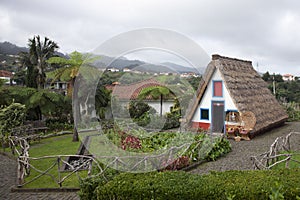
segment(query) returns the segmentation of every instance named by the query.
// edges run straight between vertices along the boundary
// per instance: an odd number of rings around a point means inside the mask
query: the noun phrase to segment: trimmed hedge
[[[284,195],[285,199],[296,199],[300,194],[300,169],[286,169],[282,170],[256,171],[237,171],[213,172],[208,175],[198,175],[180,171],[170,172],[154,172],[142,174],[124,173],[117,176],[103,185],[102,181],[94,191],[95,186],[93,181],[94,186],[92,190],[85,187],[81,187],[81,193],[99,200],[104,199],[117,199],[119,200],[128,199],[132,200],[137,199],[155,199],[159,200],[172,199],[232,199],[269,199],[270,195],[274,194],[274,191]],[[89,180],[87,179],[83,184],[89,184]],[[85,199],[83,195],[81,199]]]

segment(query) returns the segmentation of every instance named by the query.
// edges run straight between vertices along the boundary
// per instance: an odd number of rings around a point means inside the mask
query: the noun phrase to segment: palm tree
[[[30,62],[34,67],[34,71],[35,69],[37,74],[36,78],[37,88],[42,89],[44,88],[45,82],[46,80],[45,69],[47,65],[46,60],[53,56],[55,52],[59,47],[55,42],[50,40],[46,37],[44,38],[44,42],[41,42],[40,36],[38,35],[39,36],[34,36],[31,40],[30,38],[28,43],[29,49],[29,58]]]
[[[138,99],[144,99],[148,97],[150,97],[156,100],[159,99],[160,99],[160,116],[162,116],[162,111],[163,99],[164,95],[166,97],[170,95],[171,94],[173,94],[171,90],[166,87],[160,86],[149,86],[151,87],[144,88],[141,90],[138,97],[140,98]]]
[[[47,63],[52,64],[60,65],[62,67],[48,74],[48,78],[52,78],[53,81],[58,80],[67,81],[69,82],[68,86],[68,90],[67,92],[68,96],[72,96],[73,98],[74,117],[75,123],[73,137],[73,141],[79,141],[78,133],[76,125],[80,117],[79,103],[78,96],[78,87],[74,87],[76,78],[79,76],[79,71],[80,67],[84,64],[85,66],[90,65],[96,60],[100,58],[96,56],[92,56],[91,54],[82,54],[76,51],[74,51],[69,55],[70,57],[69,59],[60,57],[53,57],[48,60]]]
[[[19,54],[19,58],[18,58],[20,65],[20,67],[26,70],[25,77],[25,83],[27,87],[34,88],[38,88],[36,80],[37,75],[37,71],[34,66],[34,65],[31,61],[30,56],[28,52],[20,52]]]

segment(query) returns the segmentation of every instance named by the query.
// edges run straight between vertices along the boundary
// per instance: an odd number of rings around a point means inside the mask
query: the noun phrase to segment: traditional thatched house
[[[215,55],[213,55],[211,60],[201,81],[197,92],[196,101],[187,113],[186,120],[187,122],[191,122],[193,127],[200,127],[206,129],[210,128],[212,132],[225,132],[229,126],[233,125],[237,127],[243,127],[250,123],[249,131],[252,136],[258,133],[282,124],[285,122],[288,117],[284,110],[269,90],[266,83],[261,78],[259,74],[253,69],[251,61],[247,61]]]

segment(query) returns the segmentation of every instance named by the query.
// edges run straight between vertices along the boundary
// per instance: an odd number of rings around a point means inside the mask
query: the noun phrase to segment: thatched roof
[[[265,130],[283,122],[288,118],[287,114],[268,88],[266,83],[254,69],[251,61],[241,60],[217,55],[213,55],[212,60],[209,64],[203,77],[203,79],[200,83],[197,93],[197,101],[191,109],[187,118],[189,122],[192,118],[198,105],[202,98],[206,88],[215,70],[218,69],[221,73],[225,86],[229,93],[239,112],[243,113],[244,112],[249,111],[253,112],[256,118],[256,123],[252,132],[257,133]]]

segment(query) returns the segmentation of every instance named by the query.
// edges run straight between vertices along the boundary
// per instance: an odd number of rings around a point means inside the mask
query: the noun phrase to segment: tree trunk
[[[163,99],[163,95],[161,93],[161,96],[160,101],[161,99],[160,104],[161,104],[160,107],[160,115],[162,118],[162,111]]]
[[[75,79],[74,77],[71,81],[71,86],[73,89],[73,101],[72,99],[73,104],[73,108],[74,122],[73,139],[72,141],[75,142],[79,141],[79,137],[77,127],[80,120],[80,111],[78,97],[78,89],[79,85],[78,83],[75,87]]]

